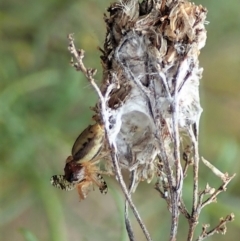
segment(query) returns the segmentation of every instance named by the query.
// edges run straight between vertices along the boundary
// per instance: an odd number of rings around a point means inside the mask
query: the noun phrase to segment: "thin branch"
[[[129,201],[125,200],[125,209],[124,213],[125,221],[126,228],[128,235],[130,241],[134,241],[135,240],[134,235],[131,224],[129,217],[128,210],[128,202]]]
[[[227,230],[226,224],[229,222],[232,222],[234,219],[234,214],[229,214],[231,215],[227,215],[225,218],[221,218],[219,224],[215,227],[209,231],[207,231],[207,229],[209,226],[209,224],[207,224],[203,225],[202,229],[202,233],[200,235],[196,240],[197,241],[201,241],[217,233],[225,234]]]
[[[183,177],[183,172],[182,167],[180,161],[180,146],[179,125],[179,121],[178,114],[179,114],[178,87],[179,78],[182,73],[180,74],[182,70],[181,66],[175,80],[174,93],[172,107],[172,115],[173,137],[173,148],[175,169],[175,173],[176,183],[174,188],[173,186],[172,203],[172,217],[171,236],[172,240],[176,240],[177,233],[178,227],[179,212],[178,205],[180,197],[182,193]]]
[[[182,198],[181,197],[180,202],[179,209],[182,214],[184,215],[187,220],[190,220],[191,218],[191,216],[186,207]]]
[[[148,231],[146,228],[146,227],[141,219],[141,218],[132,200],[130,195],[129,194],[125,183],[123,179],[119,165],[117,160],[116,153],[115,155],[112,151],[111,154],[111,155],[113,162],[114,168],[116,172],[117,179],[128,202],[143,232],[147,240],[147,241],[151,241],[152,240]],[[115,150],[115,148],[111,146],[110,145],[111,150]]]
[[[193,164],[193,162],[190,156],[191,156],[192,147],[188,145],[187,145],[183,152],[183,157],[182,157],[185,162],[185,164],[183,168],[183,177],[185,178],[187,175],[188,167]]]
[[[203,163],[217,176],[224,182],[228,180],[229,179],[228,174],[229,173],[223,173],[213,165],[205,159],[203,157],[201,158]]]
[[[199,163],[198,142],[197,138],[194,134],[193,130],[190,127],[189,132],[189,134],[192,141],[194,157],[193,158],[193,203],[192,208],[191,219],[189,223],[189,227],[188,236],[187,240],[190,241],[193,239],[194,231],[198,223],[198,219],[200,212],[199,208],[198,207],[198,181]]]
[[[174,184],[173,176],[171,171],[170,162],[167,155],[166,151],[163,145],[164,142],[163,141],[162,135],[157,129],[157,133],[160,139],[158,142],[160,151],[161,151],[161,155],[164,165],[165,170],[166,172],[169,188],[171,199],[169,204],[168,202],[169,207],[170,205],[172,210],[171,209],[172,214],[171,219],[171,225],[170,240],[174,241],[176,238],[176,232],[178,220],[178,213],[176,217],[176,207],[178,202],[176,202],[176,192],[173,190],[176,188]],[[154,121],[159,122],[160,125],[160,122],[156,120]],[[176,204],[176,205],[174,208],[173,205]],[[161,126],[159,129],[162,130]]]
[[[211,195],[215,192],[215,188],[211,188],[208,183],[207,183],[204,190],[199,192],[198,208],[199,209],[203,208],[202,207],[203,199],[205,195]],[[213,202],[216,200],[212,199],[212,203]]]
[[[128,208],[128,202],[129,201],[125,200],[125,212],[124,217],[125,215],[125,221],[126,229],[128,233],[129,239],[130,241],[134,241],[135,239],[134,240],[134,235],[131,224],[129,217]],[[129,188],[129,194],[133,193],[132,192],[132,190],[134,183],[134,179],[135,171],[132,171],[130,175],[131,175],[131,178]]]
[[[221,178],[221,179],[223,182],[221,186],[216,190],[213,191],[215,192],[212,192],[211,196],[205,200],[205,201],[200,204],[202,208],[211,203],[216,201],[218,195],[222,192],[227,190],[227,186],[231,180],[235,177],[236,174],[231,175],[233,176],[228,176],[228,173],[223,173],[202,157],[202,160],[204,164],[212,170],[214,174]]]

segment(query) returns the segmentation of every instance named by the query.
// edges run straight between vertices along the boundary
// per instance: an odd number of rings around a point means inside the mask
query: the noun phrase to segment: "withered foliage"
[[[199,83],[203,70],[199,66],[198,58],[201,50],[205,46],[206,36],[205,26],[207,10],[200,5],[198,6],[185,0],[145,0],[140,2],[136,0],[122,0],[119,2],[111,4],[105,17],[107,31],[104,46],[101,50],[102,54],[103,79],[99,88],[94,80],[95,70],[85,67],[83,62],[84,51],[75,49],[72,35],[69,35],[69,50],[75,58],[72,62],[73,66],[84,73],[99,95],[99,101],[96,105],[94,120],[104,126],[105,136],[103,145],[108,147],[108,156],[103,161],[108,172],[113,174],[119,182],[126,197],[125,217],[126,227],[130,240],[135,240],[128,216],[128,206],[129,204],[142,229],[147,240],[152,240],[131,199],[131,195],[137,188],[140,181],[151,182],[154,177],[156,181],[155,188],[166,201],[171,215],[171,221],[170,240],[176,240],[179,216],[181,212],[189,222],[189,230],[187,240],[193,240],[195,228],[198,222],[199,214],[204,206],[215,201],[217,195],[224,190],[233,177],[222,173],[222,186],[215,190],[207,185],[203,191],[199,191],[198,182],[199,159],[198,146],[199,121],[202,110],[199,98]],[[182,191],[185,177],[190,170],[189,165],[193,165],[193,181],[192,206],[190,212],[183,202]],[[233,215],[229,218],[222,219],[220,224],[214,229],[208,232],[206,224],[197,240],[202,240],[216,232],[220,232],[220,228],[225,226],[226,222],[233,220]],[[121,174],[121,169],[127,169],[130,174],[130,185],[127,189]],[[204,159],[204,163],[216,174],[217,169]],[[210,195],[206,199],[205,195]]]

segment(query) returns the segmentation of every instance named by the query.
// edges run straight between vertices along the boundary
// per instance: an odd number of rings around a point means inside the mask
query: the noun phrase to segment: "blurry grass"
[[[25,241],[39,241],[34,234],[30,231],[26,229],[22,228],[21,227],[20,231],[25,239]]]
[[[90,121],[92,113],[88,108],[96,103],[96,95],[83,76],[75,71],[69,66],[70,56],[67,50],[66,34],[74,32],[77,45],[86,50],[86,65],[100,69],[99,53],[95,49],[103,44],[105,33],[102,15],[110,1],[78,0],[70,1],[56,0],[52,1],[42,0],[41,4],[35,1],[3,0],[0,4],[0,172],[0,240],[24,240],[29,241],[44,240],[55,241],[78,240],[127,240],[123,218],[123,196],[115,183],[108,179],[110,190],[106,198],[92,191],[86,201],[79,203],[76,192],[62,192],[50,186],[49,179],[53,174],[62,173],[64,160],[69,153],[74,140]],[[204,109],[201,125],[201,154],[224,172],[239,172],[240,140],[239,118],[234,118],[238,110],[239,97],[236,86],[238,73],[237,65],[240,61],[239,57],[237,36],[240,37],[238,6],[237,0],[229,2],[221,0],[217,2],[197,1],[209,9],[208,42],[201,54],[202,64],[205,69],[202,82],[202,105]],[[153,185],[141,184],[135,194],[134,199],[140,212],[155,240],[165,240],[169,227],[169,214],[164,203],[153,189]],[[216,223],[219,217],[233,211],[236,215],[236,222],[229,224],[231,232],[227,234],[228,240],[234,240],[240,227],[239,198],[239,176],[237,176],[226,192],[221,194],[218,204],[209,206],[201,217],[202,221]],[[210,171],[202,166],[200,187],[204,187],[207,181],[216,188],[219,182]],[[187,180],[184,192],[188,206],[190,208],[192,187]],[[185,238],[186,220],[180,223],[179,237]],[[139,241],[143,235],[134,220],[133,224]],[[223,236],[216,236],[210,240],[224,240]],[[101,81],[101,71],[97,77]],[[223,19],[223,12],[227,14]]]

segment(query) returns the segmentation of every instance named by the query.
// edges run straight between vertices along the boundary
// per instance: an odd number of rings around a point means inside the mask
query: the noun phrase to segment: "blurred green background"
[[[43,0],[39,1],[27,0],[0,0],[0,7],[0,186],[0,240],[8,241],[65,241],[69,240],[90,241],[123,241],[127,240],[123,219],[123,196],[116,182],[110,178],[106,178],[110,190],[108,196],[101,195],[98,190],[91,192],[85,201],[79,202],[77,191],[67,192],[56,189],[50,185],[49,180],[52,175],[63,172],[64,160],[69,154],[74,140],[90,121],[92,114],[89,108],[96,102],[96,94],[81,73],[77,73],[69,64],[70,56],[67,50],[67,34],[75,33],[76,45],[86,50],[85,64],[100,70],[96,78],[101,79],[99,53],[96,46],[103,46],[105,34],[103,14],[111,1],[89,0]],[[239,75],[240,69],[240,29],[239,0],[226,1],[222,0],[213,1],[199,0],[195,2],[208,8],[208,20],[210,24],[206,26],[208,33],[207,45],[201,52],[200,65],[204,67],[204,73],[201,82],[201,101],[204,111],[201,118],[200,139],[200,154],[213,163],[224,172],[239,173],[240,165],[240,83]],[[167,240],[169,227],[169,215],[165,203],[153,188],[153,184],[142,183],[134,195],[134,200],[154,240]],[[229,224],[226,236],[216,235],[208,240],[239,240],[240,231],[240,200],[239,178],[238,174],[226,192],[220,195],[217,204],[210,205],[203,212],[199,222],[217,224],[220,217],[232,212],[236,215],[235,221]],[[220,181],[207,169],[201,165],[200,177],[202,189],[208,181],[211,186],[218,187]],[[179,240],[186,240],[187,226],[186,220],[181,217],[179,236]],[[186,201],[190,205],[191,195],[190,183],[185,186],[184,192]],[[136,221],[132,218],[138,241],[144,240]]]

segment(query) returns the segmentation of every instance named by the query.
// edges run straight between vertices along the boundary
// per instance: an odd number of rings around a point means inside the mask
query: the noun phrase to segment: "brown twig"
[[[141,218],[133,202],[130,195],[129,194],[125,183],[122,176],[120,168],[118,164],[117,158],[115,154],[112,151],[111,154],[115,171],[116,171],[116,176],[119,183],[121,187],[127,201],[128,201],[129,205],[130,206],[132,210],[134,215],[138,222],[147,240],[150,241],[152,240],[148,231],[145,225],[141,219]],[[115,147],[111,146],[110,145],[111,150],[115,150]],[[129,232],[129,236],[132,236],[131,232],[130,234]]]
[[[223,173],[206,160],[202,157],[202,160],[204,164],[212,170],[214,174],[221,178],[221,179],[223,182],[221,186],[216,190],[212,190],[211,196],[205,200],[206,201],[200,203],[201,207],[202,208],[209,204],[213,202],[216,202],[217,196],[222,192],[227,190],[227,186],[231,180],[235,177],[236,174],[234,174],[231,176],[228,175],[228,173]]]
[[[200,235],[196,240],[197,241],[201,241],[215,234],[216,233],[225,234],[227,230],[226,224],[229,222],[232,222],[234,219],[234,214],[229,214],[231,215],[227,215],[225,218],[221,218],[219,224],[215,227],[209,231],[207,231],[207,229],[209,226],[209,224],[204,224],[202,227],[202,231]]]
[[[192,147],[188,145],[187,145],[183,152],[183,159],[185,163],[183,169],[183,177],[185,178],[187,175],[187,173],[189,166],[193,164],[193,162],[191,156]]]
[[[194,231],[198,223],[198,219],[200,212],[200,211],[198,208],[198,198],[199,200],[198,191],[198,181],[199,161],[198,146],[198,142],[197,138],[194,134],[193,130],[191,128],[189,131],[189,135],[192,141],[194,157],[193,155],[193,200],[191,217],[189,221],[189,227],[188,236],[187,240],[190,241],[193,239]]]
[[[188,240],[192,240],[193,238],[194,230],[197,224],[198,219],[201,211],[205,206],[210,204],[216,202],[217,198],[217,197],[221,192],[226,191],[227,186],[231,180],[235,177],[235,174],[229,177],[227,173],[223,173],[209,162],[203,158],[202,159],[203,163],[212,170],[214,174],[220,178],[223,182],[221,186],[217,189],[210,187],[207,183],[204,190],[199,192],[197,197],[198,199],[196,207],[189,220],[189,229]],[[233,220],[234,215],[232,214],[228,215],[225,219],[221,219],[221,221],[219,225],[210,231],[208,233],[206,230],[207,226],[205,224],[203,227],[202,233],[197,240],[198,241],[202,240],[212,235],[217,232],[220,232],[221,228],[225,226],[226,222],[234,221]],[[204,202],[203,199],[205,195],[211,195]],[[226,228],[225,231],[223,232],[226,232]]]
[[[184,215],[187,220],[190,220],[191,218],[191,216],[186,207],[182,198],[181,197],[179,208],[180,212]]]

